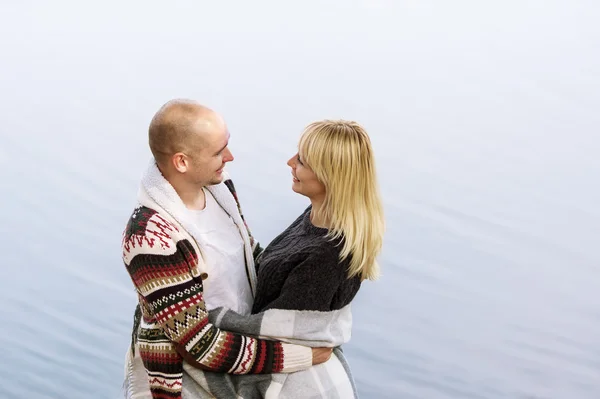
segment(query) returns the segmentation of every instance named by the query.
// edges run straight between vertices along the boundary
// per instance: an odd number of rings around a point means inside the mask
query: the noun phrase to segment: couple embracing
[[[356,122],[327,120],[309,124],[300,137],[298,151],[287,162],[292,174],[292,190],[310,199],[310,204],[292,224],[263,249],[251,234],[243,216],[233,183],[224,166],[234,158],[228,147],[229,133],[223,118],[211,109],[191,100],[171,100],[156,113],[149,126],[149,143],[153,158],[143,176],[136,206],[127,224],[122,241],[123,260],[138,295],[131,346],[127,353],[125,383],[127,399],[218,398],[356,398],[357,394],[352,375],[340,346],[350,340],[352,319],[350,305],[364,280],[377,278],[379,271],[376,259],[381,249],[384,230],[383,210],[377,183],[373,151],[366,131]]]

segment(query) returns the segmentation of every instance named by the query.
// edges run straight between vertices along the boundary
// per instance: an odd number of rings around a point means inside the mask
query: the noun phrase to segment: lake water
[[[300,213],[308,202],[292,192],[287,159],[293,154],[302,127],[323,117],[359,120],[372,135],[386,210],[387,234],[381,261],[384,276],[375,283],[366,283],[355,301],[353,339],[346,349],[362,398],[516,398],[589,399],[600,397],[600,213],[600,26],[600,4],[593,1],[410,1],[199,2],[51,2],[23,1],[0,4],[0,177],[2,183],[0,297],[1,336],[0,398],[119,398],[124,354],[129,342],[132,314],[137,299],[120,259],[120,235],[135,202],[138,182],[149,158],[146,133],[149,120],[162,103],[174,97],[193,97],[221,112],[228,121],[235,160],[230,167],[252,230],[264,245]]]

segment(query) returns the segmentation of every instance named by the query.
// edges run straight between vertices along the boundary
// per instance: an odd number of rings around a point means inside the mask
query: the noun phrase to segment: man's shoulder
[[[140,205],[134,209],[127,223],[125,230],[125,235],[142,235],[146,234],[148,228],[148,224],[150,220],[158,215],[157,211],[148,207]]]
[[[172,254],[176,252],[177,243],[180,238],[180,228],[170,221],[156,210],[145,206],[138,206],[132,213],[128,221],[123,235],[122,246],[124,260],[128,263],[134,256],[142,253],[149,254]]]

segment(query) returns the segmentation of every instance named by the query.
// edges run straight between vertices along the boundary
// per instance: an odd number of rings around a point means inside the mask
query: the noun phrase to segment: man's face
[[[204,186],[219,184],[223,181],[223,169],[226,163],[232,161],[234,158],[228,147],[230,135],[225,124],[221,121],[213,124],[201,134],[200,144],[198,149],[191,151],[189,155],[192,160],[190,168],[187,174],[192,183]]]

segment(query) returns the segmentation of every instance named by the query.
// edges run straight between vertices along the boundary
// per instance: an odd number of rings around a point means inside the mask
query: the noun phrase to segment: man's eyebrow
[[[224,150],[228,145],[228,140],[227,143],[224,145],[226,146],[224,146],[215,153],[216,154],[218,154]]]
[[[230,137],[230,134],[228,134],[227,139],[227,141],[225,145],[214,154],[219,154],[221,152],[228,146]]]

